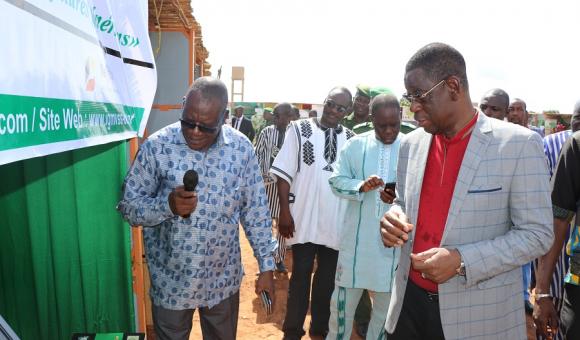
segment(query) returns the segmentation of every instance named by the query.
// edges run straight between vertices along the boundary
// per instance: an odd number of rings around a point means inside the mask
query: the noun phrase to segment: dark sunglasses
[[[332,100],[327,98],[324,104],[330,109],[336,109],[336,111],[342,114],[346,113],[348,110],[348,108],[344,106],[338,104]]]
[[[180,119],[182,126],[188,129],[195,129],[196,127],[201,131],[199,132],[210,134],[214,133],[219,130],[219,126],[213,127],[204,126],[204,125],[195,122],[191,122],[183,119]]]

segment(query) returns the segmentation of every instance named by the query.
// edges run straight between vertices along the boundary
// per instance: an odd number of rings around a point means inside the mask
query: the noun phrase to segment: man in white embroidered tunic
[[[276,176],[280,203],[279,232],[288,239],[287,244],[292,245],[293,268],[289,288],[286,317],[283,325],[284,339],[299,339],[305,334],[303,326],[309,303],[312,272],[315,256],[317,260],[317,268],[312,284],[311,323],[309,333],[315,336],[325,336],[328,331],[328,322],[330,314],[329,305],[334,285],[339,239],[339,220],[338,213],[343,200],[333,195],[329,185],[328,180],[334,169],[338,151],[354,133],[340,125],[340,121],[350,109],[352,96],[347,88],[337,87],[330,91],[324,103],[324,108],[321,118],[304,119],[291,123],[286,134],[285,141],[272,166],[270,172]]]
[[[344,218],[341,222],[342,228],[334,293],[331,300],[331,316],[329,325],[330,329],[327,339],[350,339],[354,316],[361,294],[366,289],[374,292],[373,304],[367,339],[382,339],[389,302],[393,273],[398,262],[399,248],[385,248],[380,239],[380,234],[376,227],[384,211],[388,210],[395,196],[393,188],[385,189],[385,183],[392,183],[396,181],[397,164],[400,141],[401,108],[396,97],[391,94],[383,94],[374,98],[370,105],[374,130],[366,132],[349,140],[341,151],[333,174],[329,180],[330,186],[336,195],[349,200]]]

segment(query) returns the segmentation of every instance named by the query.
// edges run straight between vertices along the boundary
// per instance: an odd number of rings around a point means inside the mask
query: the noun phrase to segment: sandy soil
[[[254,292],[254,288],[258,267],[250,246],[245,236],[241,236],[242,261],[244,266],[245,274],[240,291],[240,305],[238,327],[237,334],[239,339],[249,339],[279,340],[283,338],[282,328],[286,307],[287,293],[289,281],[289,274],[275,274],[276,298],[276,305],[273,315],[266,316],[262,307],[260,300]],[[199,315],[194,313],[193,329],[189,340],[195,340],[202,339],[199,323]],[[291,251],[288,250],[285,263],[290,273],[292,268],[291,257]],[[310,319],[310,315],[306,315],[305,328],[306,332]],[[360,337],[353,335],[352,340],[360,340]],[[303,339],[322,339],[320,338],[309,338],[307,334]],[[240,234],[244,235],[243,230],[240,230]]]
[[[254,292],[254,286],[258,267],[256,261],[253,256],[251,248],[245,236],[241,237],[242,260],[246,274],[243,280],[240,292],[240,305],[238,327],[238,339],[248,340],[261,339],[267,340],[282,339],[283,334],[281,329],[285,313],[288,286],[290,274],[275,274],[276,296],[276,304],[274,313],[270,316],[266,316],[264,312],[259,299]],[[190,336],[190,340],[195,340],[202,339],[201,330],[199,324],[199,315],[196,313],[193,320],[193,329]],[[291,257],[291,250],[287,254],[285,263],[290,273],[292,268]],[[535,340],[534,332],[530,326],[528,326],[528,340]],[[306,315],[305,328],[306,332],[310,319],[310,315]],[[356,334],[352,334],[351,340],[362,340]],[[529,325],[533,324],[530,315],[526,320]],[[322,338],[311,338],[307,335],[302,339],[314,339],[318,340]],[[240,234],[244,236],[243,230],[240,230]]]

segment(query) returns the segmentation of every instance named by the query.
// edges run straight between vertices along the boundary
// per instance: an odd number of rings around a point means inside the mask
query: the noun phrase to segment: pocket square
[[[502,190],[502,187],[498,187],[494,188],[490,188],[486,189],[487,188],[479,189],[472,189],[468,190],[468,194],[484,193],[488,193]]]

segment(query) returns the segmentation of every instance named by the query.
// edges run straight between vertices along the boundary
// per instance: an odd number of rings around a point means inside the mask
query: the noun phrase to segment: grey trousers
[[[239,291],[211,308],[205,307],[199,308],[201,328],[204,340],[232,340],[236,339],[237,326],[239,306]],[[153,305],[152,309],[154,326],[155,332],[158,340],[188,340],[192,327],[192,320],[195,309],[175,310],[171,310]]]

